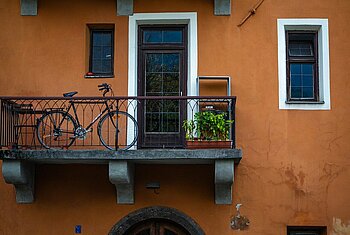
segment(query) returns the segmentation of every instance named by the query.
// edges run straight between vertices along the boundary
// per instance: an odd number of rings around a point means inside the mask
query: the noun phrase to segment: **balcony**
[[[69,164],[73,163],[94,164],[108,164],[110,182],[116,186],[117,194],[117,202],[121,204],[134,204],[134,191],[133,187],[134,169],[134,164],[215,164],[215,203],[220,204],[232,204],[232,187],[234,175],[234,165],[239,163],[241,156],[241,150],[235,148],[235,109],[236,97],[228,96],[208,97],[204,96],[196,97],[177,96],[153,97],[70,97],[74,94],[67,94],[68,97],[1,97],[0,124],[0,157],[3,161],[3,175],[7,183],[14,184],[16,191],[16,199],[18,203],[30,203],[34,201],[35,164]],[[229,139],[228,146],[220,147],[224,141],[215,142],[217,149],[211,149],[211,145],[204,147],[195,147],[201,149],[189,149],[190,145],[186,141],[186,137],[192,139],[188,142],[200,144],[218,139]],[[220,120],[221,124],[215,123],[224,130],[221,134],[217,134],[218,130],[204,125],[201,118]],[[202,131],[195,130],[201,124]]]

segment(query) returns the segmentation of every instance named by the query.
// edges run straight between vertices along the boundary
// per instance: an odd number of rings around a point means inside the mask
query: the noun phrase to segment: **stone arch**
[[[108,235],[127,235],[127,232],[135,226],[149,220],[158,220],[158,219],[167,221],[171,222],[180,226],[184,229],[191,235],[206,235],[203,231],[195,221],[191,218],[185,214],[176,209],[167,207],[157,206],[148,207],[137,210],[129,214],[123,218],[113,226]]]

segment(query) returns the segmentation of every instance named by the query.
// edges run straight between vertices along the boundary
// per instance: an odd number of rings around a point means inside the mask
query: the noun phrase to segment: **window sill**
[[[284,103],[289,104],[325,104],[325,102],[323,101],[287,101]]]
[[[114,78],[114,75],[84,75],[84,78]]]

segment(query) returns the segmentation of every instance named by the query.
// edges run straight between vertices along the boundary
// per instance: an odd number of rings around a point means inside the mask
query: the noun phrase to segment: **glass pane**
[[[162,102],[164,102],[163,108],[164,107],[163,111],[166,112],[179,112],[179,101],[177,100],[167,100]]]
[[[180,32],[180,30],[178,31],[163,31],[163,38],[162,42],[165,43],[182,43],[183,39],[182,41],[182,29]]]
[[[301,64],[297,64],[293,63],[295,64],[290,64],[291,75],[292,74],[294,75],[301,74]]]
[[[164,73],[163,76],[164,81],[163,85],[163,89],[164,95],[169,96],[174,96],[179,95],[179,73]]]
[[[102,45],[102,33],[100,32],[95,32],[97,31],[93,32],[93,40],[92,38],[93,42],[93,46],[98,46]]]
[[[92,54],[93,58],[101,58],[102,54],[102,48],[99,46],[94,46],[93,49]]]
[[[143,39],[144,43],[161,43],[162,41],[162,32],[160,31],[154,31],[148,30],[150,31],[144,31]]]
[[[102,62],[102,66],[101,71],[104,73],[111,73],[111,68],[112,66],[111,59],[103,59]]]
[[[147,73],[146,71],[146,95],[151,96],[159,95],[162,91],[162,74],[160,73]]]
[[[301,87],[291,87],[291,98],[301,98],[302,92]]]
[[[313,98],[313,87],[303,87],[302,92],[303,98]]]
[[[312,75],[313,73],[313,64],[302,64],[302,74],[307,75]]]
[[[163,123],[162,130],[164,132],[178,132],[179,122],[179,117],[178,113],[165,113],[163,114],[163,118],[162,125]]]
[[[110,32],[105,32],[101,33],[101,44],[105,46],[110,46],[112,41],[112,36]]]
[[[303,79],[302,82],[303,86],[308,86],[313,87],[313,76],[311,75],[305,75],[304,77],[303,75]]]
[[[301,75],[291,75],[291,86],[293,87],[297,86],[301,86],[302,85],[301,80]]]
[[[102,58],[111,58],[112,56],[112,48],[110,47],[104,46],[102,50]]]
[[[313,50],[313,45],[310,41],[310,43],[306,43],[290,42],[289,47],[289,55],[292,56],[312,56],[314,55]]]
[[[146,127],[145,125],[146,132],[159,132],[160,130],[160,123],[161,119],[160,115],[162,115],[159,113],[146,113]]]
[[[147,30],[143,31],[143,43],[150,44],[160,44],[165,43],[163,44],[170,43],[182,43],[183,41],[183,34],[182,30],[169,30],[163,29],[165,30]]]
[[[102,61],[99,59],[93,59],[92,62],[92,72],[97,73],[101,73],[102,67]]]
[[[157,100],[147,100],[146,103],[146,112],[149,113],[156,113],[161,112],[162,108],[162,102],[160,102]]]
[[[148,53],[150,54],[146,54],[146,72],[161,72],[162,70],[162,54],[160,53]]]
[[[179,53],[170,53],[168,54],[164,54],[163,57],[163,71],[166,72],[179,72]]]

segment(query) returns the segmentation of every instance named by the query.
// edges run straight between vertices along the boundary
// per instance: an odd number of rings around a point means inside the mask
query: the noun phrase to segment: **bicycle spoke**
[[[68,148],[75,140],[74,136],[75,130],[76,125],[74,119],[68,114],[64,112],[60,111],[50,111],[41,118],[38,125],[37,130],[37,135],[40,143],[46,148]]]

